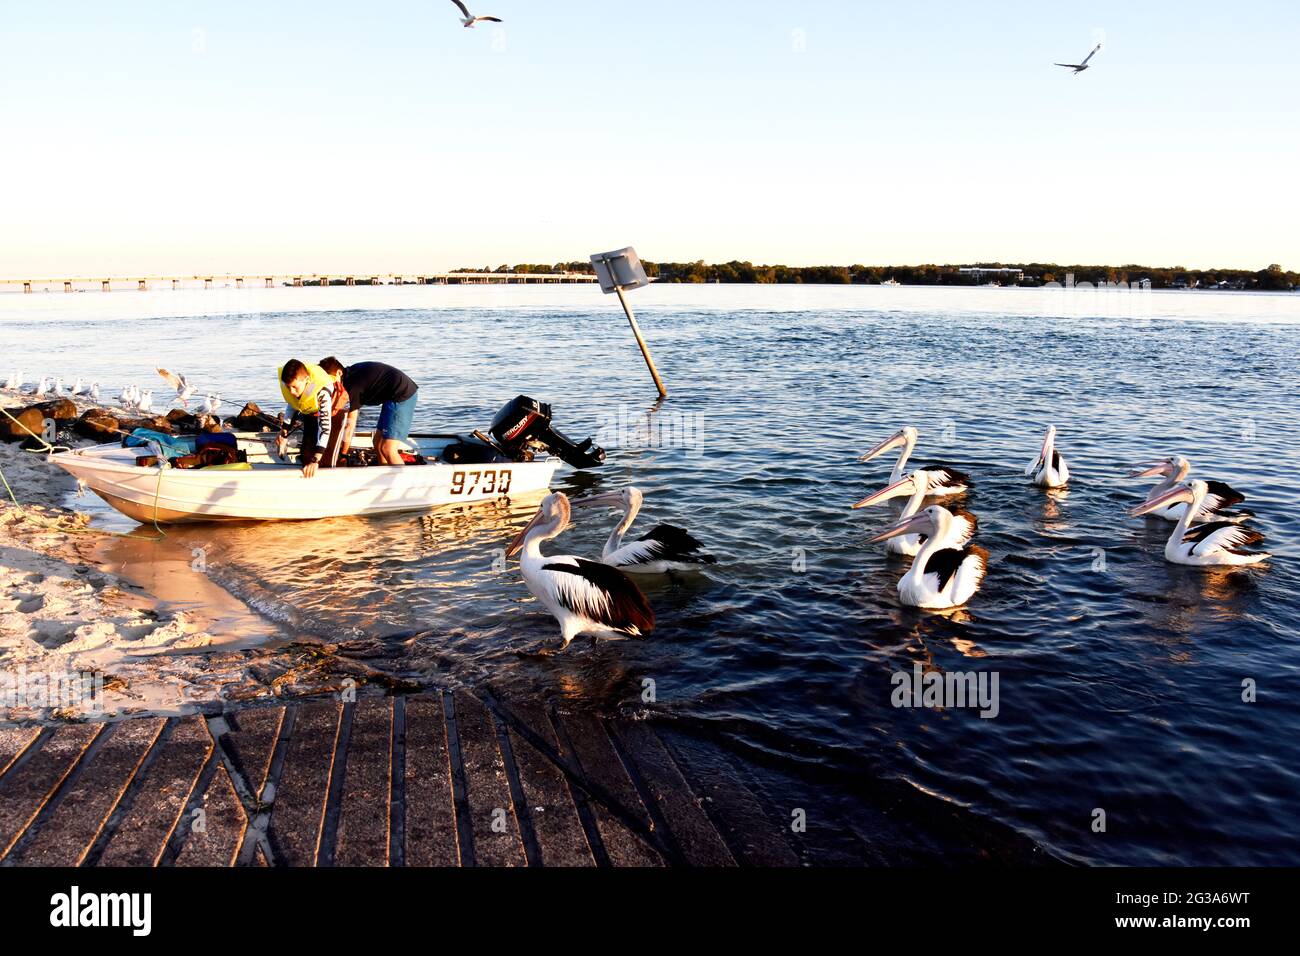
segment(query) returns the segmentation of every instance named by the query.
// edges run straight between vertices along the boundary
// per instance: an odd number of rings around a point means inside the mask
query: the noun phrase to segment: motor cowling
[[[531,447],[540,447],[576,468],[589,468],[601,465],[605,459],[605,452],[588,438],[580,442],[572,441],[552,426],[552,410],[550,405],[525,396],[519,396],[500,409],[490,427],[490,435],[506,453],[513,457],[523,457]]]

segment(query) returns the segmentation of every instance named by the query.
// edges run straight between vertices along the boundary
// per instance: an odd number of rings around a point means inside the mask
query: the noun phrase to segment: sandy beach
[[[126,562],[110,560],[104,552],[116,533],[95,528],[87,511],[79,510],[76,480],[50,464],[46,452],[25,451],[16,443],[0,443],[0,467],[19,505],[5,493],[0,508],[0,722],[15,723],[118,718],[146,714],[174,716],[217,709],[230,702],[329,689],[349,678],[360,684],[368,678],[365,668],[346,665],[331,655],[332,646],[290,637],[192,567],[189,550],[157,540],[156,530],[142,526],[126,533],[140,538],[149,560]],[[13,415],[31,401],[5,393],[2,406]],[[62,431],[57,441],[70,446],[90,444]],[[94,407],[78,399],[79,412]]]

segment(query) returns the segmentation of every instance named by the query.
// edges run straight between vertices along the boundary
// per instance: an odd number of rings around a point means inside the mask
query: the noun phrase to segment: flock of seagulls
[[[22,369],[13,369],[6,375],[0,388],[13,393],[28,395],[37,400],[66,397],[84,398],[96,404],[101,403],[101,390],[99,382],[78,377],[69,386],[63,377],[42,375],[29,389]],[[137,384],[127,384],[118,392],[117,403],[123,410],[144,415],[152,414],[156,409],[153,389],[141,389]],[[175,401],[187,410],[189,402],[196,394],[196,389],[182,376],[163,369],[157,370],[175,391]],[[207,394],[196,406],[196,415],[215,415],[223,404],[220,394]]]

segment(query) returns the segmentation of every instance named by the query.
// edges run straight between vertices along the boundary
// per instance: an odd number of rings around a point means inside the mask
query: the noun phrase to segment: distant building
[[[970,276],[977,283],[986,279],[1007,280],[1019,282],[1024,278],[1024,269],[1004,267],[990,267],[972,266],[972,267],[959,267],[959,273],[964,276]]]

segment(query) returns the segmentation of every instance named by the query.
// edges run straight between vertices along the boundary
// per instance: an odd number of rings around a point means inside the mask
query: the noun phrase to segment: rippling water
[[[485,427],[497,407],[520,392],[553,402],[559,427],[576,438],[648,412],[668,447],[612,447],[603,470],[560,473],[557,486],[575,496],[634,482],[647,493],[644,527],[663,519],[689,527],[721,560],[707,576],[647,586],[660,625],[651,640],[576,645],[548,661],[518,654],[556,639],[557,628],[526,592],[513,562],[504,572],[494,560],[527,508],[287,525],[175,529],[166,543],[120,542],[122,560],[149,560],[151,549],[207,545],[217,579],[291,627],[350,640],[378,666],[445,682],[481,683],[601,710],[640,709],[643,680],[654,679],[658,710],[796,761],[848,773],[888,773],[1010,825],[1068,859],[1105,863],[1300,863],[1300,652],[1297,583],[1300,471],[1294,440],[1300,296],[851,288],[653,287],[634,300],[673,397],[653,411],[653,389],[616,304],[588,288],[474,288],[178,293],[6,297],[0,305],[0,368],[98,378],[105,386],[148,379],[156,363],[179,369],[227,397],[275,405],[274,367],[292,354],[392,361],[421,382],[420,430]],[[942,618],[900,608],[893,585],[906,566],[864,541],[889,515],[847,507],[887,478],[893,460],[858,464],[861,452],[905,423],[922,430],[917,462],[939,457],[975,477],[966,507],[977,513],[992,565],[985,586],[965,612]],[[1247,493],[1276,558],[1262,570],[1206,571],[1166,565],[1160,553],[1169,525],[1124,517],[1146,489],[1120,480],[1128,462],[1176,452]],[[917,663],[943,671],[997,672],[1001,713],[894,709],[890,676]],[[1049,421],[1075,476],[1068,492],[1048,497],[1022,478]],[[614,514],[579,513],[580,523],[552,551],[597,555]],[[1106,810],[1107,833],[1091,832],[1094,808]],[[1244,679],[1258,682],[1258,702],[1242,702]]]

